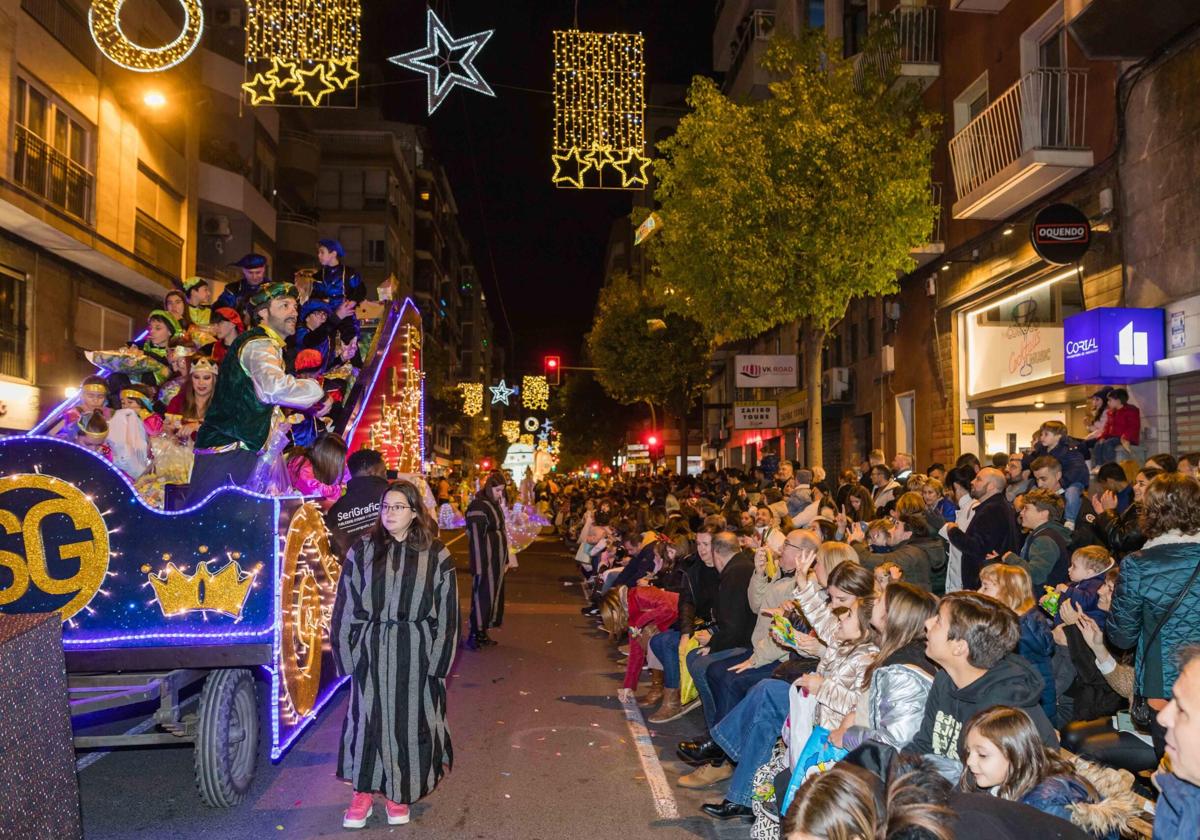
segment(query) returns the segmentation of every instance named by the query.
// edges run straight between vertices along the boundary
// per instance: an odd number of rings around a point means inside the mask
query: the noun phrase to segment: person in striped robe
[[[352,783],[355,794],[342,822],[346,828],[363,828],[373,811],[373,792],[383,793],[390,826],[409,822],[409,805],[430,793],[453,764],[453,752],[446,720],[446,682],[459,638],[460,615],[453,557],[438,539],[438,527],[425,507],[419,489],[408,481],[390,483],[382,498],[378,523],[347,553],[332,615],[331,640],[339,674],[351,676],[350,700],[342,731],[337,776]]]
[[[473,587],[468,646],[476,650],[484,646],[497,644],[488,635],[487,630],[501,625],[504,602],[503,576],[510,559],[506,534],[503,502],[505,491],[505,479],[503,473],[494,470],[488,477],[465,513],[466,527],[473,580]]]

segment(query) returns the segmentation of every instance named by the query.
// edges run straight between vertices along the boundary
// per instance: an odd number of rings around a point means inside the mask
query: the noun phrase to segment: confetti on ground
[[[511,799],[511,795],[509,794],[504,794],[504,797],[507,799]]]
[[[555,753],[556,757],[561,757],[561,752],[557,752]]]
[[[523,691],[523,690],[518,693],[522,696],[528,696],[532,693],[531,692]]]
[[[540,711],[540,709],[536,708],[534,710],[535,713],[539,713]]]
[[[511,776],[511,773],[506,771],[501,771],[501,775],[507,777]]]
[[[593,741],[589,741],[588,744],[589,747],[591,747],[595,745],[595,742]]]
[[[598,728],[599,726],[599,724],[594,722],[590,725],[594,728]]]

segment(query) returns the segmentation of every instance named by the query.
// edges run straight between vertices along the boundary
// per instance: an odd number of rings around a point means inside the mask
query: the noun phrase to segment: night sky
[[[504,331],[504,317],[494,291],[497,278],[516,350],[506,373],[517,376],[523,368],[540,371],[544,352],[560,352],[566,364],[576,363],[602,279],[604,253],[612,221],[631,210],[629,192],[555,189],[550,182],[553,117],[551,82],[553,30],[572,28],[574,0],[530,0],[442,2],[432,4],[454,37],[489,29],[496,30],[476,63],[498,96],[494,99],[457,87],[432,117],[426,117],[424,77],[387,63],[382,86],[374,88],[389,118],[431,126],[437,154],[447,169],[463,226],[499,328]],[[579,0],[579,28],[586,31],[641,32],[646,36],[647,83],[686,84],[695,74],[711,74],[712,1],[708,0],[661,2],[618,0]],[[363,56],[376,60],[421,47],[425,38],[423,2],[400,0],[389,4],[365,4]]]

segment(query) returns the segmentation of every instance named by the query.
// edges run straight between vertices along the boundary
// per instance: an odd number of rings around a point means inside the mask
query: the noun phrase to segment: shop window
[[[120,347],[133,337],[133,320],[129,316],[110,308],[80,297],[77,302],[74,330],[74,344],[78,347],[88,349]]]

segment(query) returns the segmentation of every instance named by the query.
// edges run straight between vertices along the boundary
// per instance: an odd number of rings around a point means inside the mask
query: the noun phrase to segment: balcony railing
[[[164,226],[139,210],[135,222],[135,254],[165,272],[173,276],[178,276],[181,270],[183,243],[180,238]]]
[[[87,21],[83,15],[63,0],[22,0],[21,7],[57,40],[92,73],[96,72],[98,50],[90,35]]]
[[[87,220],[94,186],[94,175],[61,152],[48,144],[40,137],[22,125],[15,125],[14,180],[26,189],[82,220]]]
[[[937,9],[933,7],[911,7],[903,6],[877,18],[880,29],[877,39],[864,52],[859,59],[856,68],[857,79],[861,81],[865,73],[870,72],[880,77],[885,77],[898,69],[903,76],[906,65],[926,65],[935,66],[939,64],[937,37]]]
[[[931,182],[931,198],[932,204],[935,210],[935,214],[932,233],[928,243],[932,244],[944,243],[943,219],[945,215],[942,200],[942,196],[943,190],[941,182]]]
[[[741,26],[738,41],[731,47],[732,57],[730,68],[726,76],[727,84],[736,79],[747,56],[751,50],[752,44],[756,41],[768,41],[775,28],[775,11],[758,9],[746,17]]]
[[[989,105],[950,140],[949,149],[954,173],[956,194],[960,200],[982,186],[1026,153],[1035,150],[1085,150],[1086,69],[1041,69],[1030,72]]]

